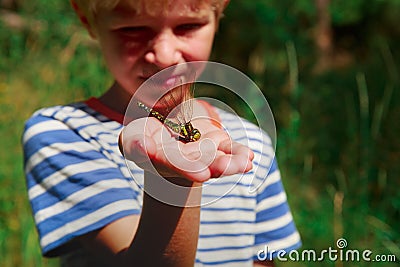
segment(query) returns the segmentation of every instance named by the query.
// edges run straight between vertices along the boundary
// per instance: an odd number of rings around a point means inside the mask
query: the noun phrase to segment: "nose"
[[[152,40],[149,43],[149,48],[145,55],[145,58],[147,62],[154,64],[160,68],[166,68],[173,65],[180,63],[180,60],[182,56],[179,46],[179,41],[176,35],[170,30],[165,30],[159,34]]]

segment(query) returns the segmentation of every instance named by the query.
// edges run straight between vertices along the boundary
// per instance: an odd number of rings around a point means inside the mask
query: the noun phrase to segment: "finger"
[[[231,139],[227,139],[223,141],[222,141],[219,146],[218,149],[222,151],[227,154],[240,155],[244,156],[252,160],[254,159],[254,154],[252,150],[246,146],[236,142],[232,142],[232,140]]]
[[[223,154],[225,155],[218,156],[215,160],[209,167],[212,177],[218,177],[246,173],[252,169],[252,161],[248,158],[243,156],[239,156],[227,154]]]
[[[129,136],[129,140],[128,138],[122,141],[123,143],[124,155],[126,159],[133,161],[138,164],[149,161],[153,158],[156,153],[156,145],[152,138],[141,134],[138,134],[133,136]]]
[[[219,130],[210,131],[212,132],[208,132],[203,136],[215,141],[215,143],[219,144],[225,140],[230,140],[228,133],[222,130],[218,129]]]

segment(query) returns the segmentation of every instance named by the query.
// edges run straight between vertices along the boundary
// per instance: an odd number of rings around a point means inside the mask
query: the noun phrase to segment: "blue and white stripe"
[[[129,164],[129,169],[119,151],[117,141],[122,125],[98,113],[83,103],[49,108],[38,111],[27,121],[25,131],[23,136],[25,167],[29,197],[40,239],[43,255],[58,255],[65,244],[77,237],[102,227],[113,221],[128,215],[140,213],[143,194],[139,185],[132,181],[131,173],[135,174],[135,181],[143,181],[143,171],[133,164]],[[274,159],[274,152],[270,138],[256,126],[245,120],[240,120],[234,115],[217,109],[223,126],[233,139],[249,146],[255,152],[254,167],[251,172],[243,175],[235,175],[218,179],[212,179],[204,184],[201,211],[200,234],[196,259],[196,266],[252,266],[258,251],[266,245],[272,250],[284,249],[288,250],[297,248],[300,244],[300,239],[294,224],[280,178],[279,170]]]

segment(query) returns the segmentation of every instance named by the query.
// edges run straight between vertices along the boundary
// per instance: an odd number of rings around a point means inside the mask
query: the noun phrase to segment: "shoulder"
[[[121,124],[111,120],[106,117],[105,116],[89,107],[85,102],[77,102],[71,104],[48,107],[37,110],[25,123],[23,138],[24,142],[31,137],[39,133],[51,133],[53,134],[57,131],[61,131],[65,130],[83,133],[85,129],[90,127],[91,132],[97,132],[93,129],[97,126],[97,131],[102,131],[103,127],[107,127],[107,130],[113,130],[121,128]]]
[[[28,156],[38,151],[44,147],[52,147],[56,144],[71,144],[78,142],[87,141],[91,137],[84,133],[82,129],[99,121],[96,114],[83,102],[69,104],[71,105],[56,106],[43,108],[35,112],[25,123],[25,127],[22,136],[22,141],[25,155]]]
[[[67,118],[73,116],[72,107],[66,106],[54,106],[52,107],[48,107],[38,110],[25,122],[25,126],[23,134],[23,141],[25,144],[28,140],[37,135],[45,132],[61,130],[66,130],[69,128],[65,122]]]
[[[25,131],[30,128],[34,126],[46,127],[52,125],[56,125],[60,126],[63,124],[67,124],[66,122],[71,118],[77,117],[81,117],[87,114],[84,109],[85,106],[84,103],[77,103],[69,105],[48,107],[40,109],[33,113],[33,115],[26,121],[25,126]]]
[[[48,121],[58,121],[65,124],[68,124],[68,121],[75,118],[83,119],[92,117],[96,116],[96,112],[92,110],[83,102],[78,102],[66,105],[61,105],[43,108],[36,111],[26,122],[27,127],[40,123]]]

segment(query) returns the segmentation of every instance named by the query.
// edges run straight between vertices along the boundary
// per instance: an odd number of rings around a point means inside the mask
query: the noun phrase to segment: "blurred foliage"
[[[268,0],[234,0],[229,4],[216,37],[212,59],[234,66],[253,78],[268,99],[275,116],[278,134],[277,155],[294,216],[303,239],[304,248],[320,250],[335,246],[335,241],[340,237],[346,238],[351,248],[370,249],[375,253],[400,255],[400,234],[397,224],[400,218],[400,192],[398,188],[400,181],[400,142],[398,136],[400,130],[399,51],[400,29],[397,25],[400,12],[400,0],[331,0],[328,11],[329,19],[328,29],[330,50],[323,68],[319,66],[322,54],[318,42],[321,13],[316,4],[319,0],[276,1]],[[105,68],[98,48],[80,26],[67,1],[38,0],[33,2],[17,0],[11,1],[1,0],[0,20],[0,122],[0,260],[1,266],[56,266],[58,261],[41,259],[37,238],[30,212],[24,183],[20,139],[24,122],[38,107],[72,102],[102,93],[112,82]],[[319,262],[314,266],[343,266],[332,262]],[[345,266],[374,266],[361,261]],[[295,263],[299,266],[313,266],[313,263]]]
[[[398,130],[400,95],[399,51],[400,31],[397,25],[400,9],[400,1],[332,0],[328,9],[330,22],[328,31],[331,35],[331,49],[327,55],[329,60],[324,68],[319,68],[318,31],[320,14],[315,1],[261,1],[233,1],[226,11],[217,37],[214,57],[239,68],[252,77],[257,82],[269,101],[276,119],[278,134],[277,156],[294,214],[302,235],[305,248],[328,248],[340,237],[345,237],[353,248],[370,248],[377,253],[390,252],[399,256],[400,233],[396,225],[400,217],[398,188],[399,184],[400,142],[396,137]],[[354,266],[363,266],[359,262]]]

